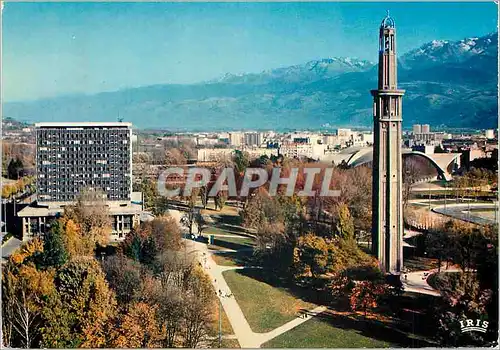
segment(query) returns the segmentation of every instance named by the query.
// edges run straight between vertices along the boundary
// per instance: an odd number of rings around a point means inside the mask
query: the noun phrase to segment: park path
[[[435,296],[440,296],[440,292],[429,285],[427,281],[428,277],[432,274],[438,272],[438,268],[422,271],[416,271],[407,273],[401,275],[401,279],[403,286],[404,290],[406,291]],[[454,272],[460,272],[462,269],[455,267],[450,267],[446,268],[446,264],[441,264],[441,272],[449,273]],[[404,277],[406,274],[406,278]]]
[[[6,261],[22,244],[22,241],[18,239],[15,237],[11,237],[8,241],[1,246],[1,249],[2,261]]]
[[[238,270],[256,267],[234,266],[218,266],[211,257],[214,252],[208,249],[207,244],[187,239],[184,239],[187,251],[195,255],[195,256],[210,277],[215,290],[223,295],[220,299],[222,306],[233,329],[235,337],[238,341],[241,348],[258,348],[266,342],[290,330],[311,319],[315,316],[326,310],[326,307],[321,306],[304,313],[304,317],[297,318],[275,329],[265,333],[257,333],[252,330],[245,316],[223,276],[223,272],[231,270]],[[180,223],[182,213],[176,210],[169,210],[169,214],[173,217]]]
[[[189,240],[185,240],[187,249],[196,254],[198,259],[210,277],[213,285],[216,291],[221,291],[223,296],[221,299],[221,303],[232,327],[237,340],[242,348],[259,348],[262,344],[286,332],[311,319],[327,309],[323,305],[305,313],[305,317],[295,319],[269,332],[263,333],[254,332],[251,328],[241,309],[223,276],[223,272],[231,270],[239,270],[254,267],[234,266],[218,266],[211,257],[213,253],[208,249],[206,244]]]

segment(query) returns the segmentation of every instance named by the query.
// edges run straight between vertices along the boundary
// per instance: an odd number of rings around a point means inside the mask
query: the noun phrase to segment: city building
[[[132,133],[131,124],[127,123],[40,123],[35,125],[36,131],[36,161],[37,183],[37,200],[41,203],[62,203],[74,201],[82,188],[97,189],[104,191],[107,200],[112,201],[125,202],[130,201],[131,193],[132,160],[131,137]]]
[[[392,274],[398,274],[402,271],[403,263],[403,218],[402,195],[402,100],[405,91],[397,88],[396,30],[394,21],[388,14],[381,23],[379,34],[379,53],[378,88],[370,91],[373,97],[374,133],[373,168],[372,214],[373,222],[372,228],[373,240],[373,250],[379,262],[382,271]]]
[[[197,162],[219,162],[228,159],[232,157],[236,148],[202,148],[197,150]],[[265,155],[269,157],[278,155],[278,150],[271,148],[239,148],[244,152],[248,153],[248,156],[252,159],[258,158]]]
[[[421,127],[421,133],[426,134],[427,134],[431,132],[430,129],[430,125],[428,124],[423,124]]]
[[[248,132],[244,134],[244,144],[247,146],[260,146],[262,143],[262,134],[257,132]]]
[[[488,139],[493,139],[495,138],[495,134],[493,129],[489,129],[485,131],[485,137]]]
[[[232,132],[230,133],[229,134],[229,142],[230,146],[238,147],[242,145],[244,141],[243,134],[242,132]]]
[[[113,219],[112,238],[122,239],[138,221],[142,206],[142,193],[132,193],[132,129],[130,123],[101,123],[84,122],[80,123],[35,123],[36,141],[36,175],[37,193],[35,202],[19,211],[17,215],[22,221],[22,233],[25,240],[37,234],[43,234],[50,220],[62,214],[65,206],[74,204],[82,190],[93,190],[102,193]]]
[[[414,125],[413,126],[413,134],[421,134],[422,132],[422,126],[420,124],[416,124]]]

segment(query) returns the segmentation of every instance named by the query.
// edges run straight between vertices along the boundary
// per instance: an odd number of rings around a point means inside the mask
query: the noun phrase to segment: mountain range
[[[353,58],[337,57],[311,61],[298,65],[249,74],[227,74],[217,79],[201,83],[185,85],[166,84],[126,89],[89,95],[78,95],[58,97],[33,101],[4,103],[3,116],[31,122],[48,121],[115,121],[120,117],[140,128],[159,128],[173,130],[272,129],[297,129],[302,128],[317,129],[326,124],[337,127],[348,126],[355,127],[370,126],[372,122],[372,100],[369,90],[377,87],[377,64]],[[406,91],[403,101],[403,124],[407,127],[415,123],[424,123],[439,127],[496,128],[498,113],[498,36],[496,32],[479,38],[469,38],[459,41],[434,40],[399,57],[398,62],[398,86]]]

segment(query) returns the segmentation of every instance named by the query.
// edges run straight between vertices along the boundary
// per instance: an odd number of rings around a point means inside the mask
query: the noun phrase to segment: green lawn
[[[203,234],[208,236],[209,234],[226,235],[234,235],[235,233],[228,230],[216,227],[209,227],[203,230]]]
[[[305,302],[297,298],[283,288],[277,288],[248,276],[254,275],[259,278],[262,274],[261,270],[252,269],[250,270],[237,270],[227,271],[223,273],[224,277],[241,308],[252,330],[259,333],[269,331],[282,325],[296,318],[300,309],[312,309],[316,305]]]
[[[253,253],[248,251],[243,251],[239,252],[233,252],[218,254],[213,254],[212,257],[216,264],[222,266],[245,266],[252,265],[252,261]]]
[[[320,319],[312,319],[281,335],[263,344],[261,348],[362,348],[366,347],[371,348],[377,348],[394,347],[395,345],[387,342],[362,335],[361,332],[355,329],[344,329],[335,327],[328,322]]]
[[[217,243],[217,241],[221,241],[225,242],[236,243],[236,244],[250,246],[248,247],[254,246],[255,242],[255,239],[250,237],[244,236],[240,236],[236,237],[215,237],[215,243]]]
[[[213,254],[212,257],[216,264],[220,266],[240,266],[235,260],[226,256],[228,254]]]

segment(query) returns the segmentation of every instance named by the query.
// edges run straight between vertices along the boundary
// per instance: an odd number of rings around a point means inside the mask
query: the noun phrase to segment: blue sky
[[[497,30],[497,7],[492,1],[481,3],[217,3],[6,3],[3,12],[3,74],[2,89],[4,101],[28,100],[75,93],[92,93],[130,87],[167,83],[191,83],[212,79],[227,73],[259,72],[268,69],[303,63],[313,59],[338,56],[349,56],[376,61],[378,28],[387,8],[395,19],[398,32],[398,50],[400,54],[434,39],[458,40],[467,37],[483,35]]]

